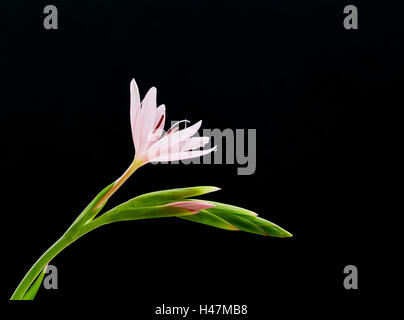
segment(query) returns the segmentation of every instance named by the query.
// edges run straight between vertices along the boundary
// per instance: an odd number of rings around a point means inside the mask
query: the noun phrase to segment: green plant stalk
[[[92,221],[82,225],[78,228],[76,228],[77,224],[75,223],[67,230],[65,234],[50,247],[35,263],[27,273],[21,282],[16,289],[12,296],[10,300],[21,300],[26,292],[39,274],[47,264],[63,250],[78,239],[87,233],[107,223],[105,220],[100,217]]]
[[[10,300],[21,300],[31,285],[39,274],[48,263],[63,250],[78,239],[93,230],[101,226],[108,224],[115,222],[110,219],[111,214],[115,212],[117,208],[111,210],[106,212],[102,215],[95,219],[90,218],[86,223],[81,222],[83,217],[92,217],[95,211],[99,211],[100,210],[96,207],[97,201],[93,201],[83,212],[79,217],[59,240],[58,240],[38,259],[25,276],[15,291]],[[180,208],[177,213],[178,215],[185,214],[191,214],[185,210]],[[102,197],[104,193],[108,190],[109,186],[100,193],[94,200]],[[142,215],[139,211],[139,219],[143,219]],[[131,220],[136,220],[136,218],[132,218]]]
[[[21,300],[28,289],[45,266],[65,248],[82,236],[87,233],[102,225],[104,220],[97,219],[93,220],[106,204],[108,200],[119,188],[143,163],[134,161],[119,179],[112,183],[97,195],[76,219],[64,235],[49,248],[35,263],[24,277],[11,297],[10,300]]]
[[[21,300],[36,278],[46,265],[58,254],[64,249],[81,237],[93,230],[101,226],[123,220],[113,218],[120,214],[120,206],[114,208],[106,212],[97,218],[93,220],[94,212],[99,212],[99,207],[95,206],[99,201],[92,201],[89,205],[60,239],[53,244],[37,261],[31,268],[18,286],[11,298],[11,300]],[[159,215],[153,212],[153,216],[157,218],[161,217],[189,215],[193,213],[188,210],[181,208],[173,208],[169,207],[165,214]],[[139,208],[135,216],[131,216],[129,220],[135,220],[147,218],[150,218],[149,208],[145,207],[146,208]],[[107,191],[109,187],[106,187],[94,200],[98,198],[102,199],[103,194]],[[87,220],[83,217],[89,217]]]
[[[52,245],[36,262],[31,268],[20,283],[11,297],[10,300],[21,300],[28,289],[33,282],[46,265],[48,263],[59,253],[68,246],[86,233],[92,230],[92,225],[89,221],[93,219],[96,214],[102,209],[106,202],[105,200],[101,207],[99,203],[116,183],[114,182],[99,193],[90,203],[76,219],[63,236]],[[85,230],[89,231],[84,232]]]
[[[108,200],[118,189],[141,165],[143,164],[134,160],[121,177],[100,192],[90,203],[76,219],[64,235],[51,246],[37,261],[30,269],[14,292],[10,300],[21,300],[28,289],[38,275],[49,262],[66,247],[85,234],[101,225],[99,219],[93,220],[105,205]]]
[[[18,286],[12,296],[10,300],[22,300],[25,293],[29,288],[32,283],[43,269],[49,261],[50,261],[59,253],[70,244],[74,241],[68,241],[68,237],[63,236],[51,246],[36,262],[31,268]]]

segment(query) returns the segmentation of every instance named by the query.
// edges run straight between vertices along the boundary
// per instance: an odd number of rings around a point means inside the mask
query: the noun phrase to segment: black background
[[[161,304],[249,304],[250,319],[261,319],[278,307],[287,315],[294,308],[281,305],[284,301],[311,311],[325,303],[354,304],[372,289],[372,269],[379,263],[373,258],[379,229],[372,227],[376,199],[373,195],[375,149],[382,120],[375,121],[372,115],[395,101],[394,95],[403,88],[402,35],[402,5],[384,6],[378,2],[316,1],[228,1],[221,2],[91,1],[51,1],[59,9],[59,30],[44,30],[43,24],[45,2],[20,1],[10,5],[1,4],[1,123],[3,232],[3,256],[7,263],[2,282],[2,299],[7,300],[29,267],[66,229],[91,199],[104,187],[120,176],[130,163],[134,154],[129,123],[129,81],[135,76],[143,96],[152,85],[158,88],[158,103],[166,103],[168,120],[203,120],[203,128],[257,129],[257,169],[253,176],[237,176],[237,165],[148,165],[137,171],[108,204],[109,208],[141,193],[169,188],[202,185],[217,185],[223,190],[205,197],[251,209],[288,230],[295,236],[289,239],[268,238],[246,233],[225,231],[177,219],[120,223],[96,230],[73,244],[52,261],[59,271],[59,290],[40,290],[37,301],[123,301],[122,306],[130,306],[133,314],[152,319],[153,308]],[[352,263],[359,268],[359,291],[343,290],[343,267]],[[355,4],[359,10],[359,30],[345,30],[342,23],[344,5]]]

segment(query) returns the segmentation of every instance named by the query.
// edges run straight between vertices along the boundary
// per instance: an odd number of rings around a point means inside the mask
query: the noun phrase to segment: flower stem
[[[10,300],[21,300],[28,289],[38,275],[51,260],[64,249],[80,237],[94,229],[104,224],[100,219],[93,220],[98,212],[101,210],[108,200],[118,189],[143,163],[134,161],[120,178],[102,191],[95,198],[84,210],[73,223],[63,236],[52,245],[36,262],[31,268],[17,287]]]
[[[46,265],[49,262],[59,253],[70,244],[75,240],[69,240],[69,237],[64,235],[48,249],[36,262],[31,268],[25,276],[13,294],[10,300],[21,300],[25,293],[28,289],[31,284]]]
[[[129,167],[120,178],[116,180],[116,181],[112,187],[98,202],[95,206],[94,209],[95,210],[103,207],[108,200],[122,185],[136,170],[144,164],[144,163],[139,162],[137,161],[133,161],[131,165]]]

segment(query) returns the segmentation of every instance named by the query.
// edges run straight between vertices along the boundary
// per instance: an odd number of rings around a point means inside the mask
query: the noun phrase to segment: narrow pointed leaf
[[[88,205],[83,211],[77,218],[73,224],[74,224],[78,225],[83,224],[90,220],[91,220],[102,210],[103,206],[97,209],[94,209],[94,208],[98,202],[112,187],[115,183],[116,182],[114,182],[102,190]]]
[[[215,205],[215,207],[209,209],[209,212],[220,215],[221,214],[225,214],[230,212],[232,213],[236,213],[240,215],[255,216],[258,214],[250,210],[239,207],[232,205],[222,203],[213,201],[203,200],[204,202]],[[189,199],[188,200],[194,201],[197,199]]]
[[[253,233],[266,236],[268,234],[259,226],[252,222],[248,220],[244,217],[233,214],[227,214],[219,213],[221,214],[216,213],[218,216],[224,219],[242,231]]]
[[[33,300],[35,297],[42,283],[45,273],[46,273],[47,265],[46,265],[42,271],[38,276],[34,282],[24,295],[22,298],[22,300]]]
[[[200,187],[181,188],[165,190],[144,194],[137,197],[128,201],[120,206],[127,206],[129,205],[138,207],[145,207],[152,206],[161,205],[182,200],[187,198],[201,195],[219,190],[221,189],[216,187],[210,186],[198,186]]]
[[[254,223],[264,230],[269,236],[280,237],[292,237],[292,234],[287,231],[279,226],[271,222],[259,217],[245,217],[243,218],[247,219],[253,223]]]
[[[255,212],[238,207],[217,202],[202,200],[205,202],[215,204],[215,207],[203,210],[199,213],[191,216],[181,217],[180,218],[209,225],[220,228],[230,230],[240,230],[265,236],[284,237],[291,237],[292,234],[275,224],[257,216]],[[233,226],[233,228],[223,228],[223,221],[227,222],[227,224]],[[219,218],[220,223],[215,220],[212,216]],[[210,214],[209,218],[206,214]],[[192,199],[187,200],[192,202]]]
[[[166,190],[150,193],[139,196],[120,205],[109,211],[97,219],[99,225],[120,221],[146,219],[154,218],[171,217],[175,216],[183,219],[208,225],[227,230],[239,230],[266,236],[283,237],[291,237],[292,235],[284,229],[273,223],[257,216],[256,212],[239,207],[218,202],[203,200],[203,202],[215,205],[213,207],[202,210],[196,213],[187,209],[166,205],[174,202],[183,201],[201,201],[200,199],[189,199],[189,197],[215,191],[219,189],[215,187],[194,187],[192,188],[185,188]]]
[[[198,214],[184,216],[180,217],[187,220],[204,224],[223,229],[228,230],[240,230],[231,224],[227,221],[218,216],[211,213],[205,210],[201,210]]]
[[[158,206],[139,208],[135,208],[130,206],[124,207],[117,207],[109,211],[95,220],[101,219],[100,220],[105,223],[110,223],[120,221],[136,220],[156,218],[160,218],[177,216],[190,215],[195,214],[195,212],[188,209],[162,205],[164,206]]]

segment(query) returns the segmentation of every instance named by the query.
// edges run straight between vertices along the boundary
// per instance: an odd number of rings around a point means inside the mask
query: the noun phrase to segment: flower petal
[[[168,153],[163,154],[150,158],[149,156],[149,161],[153,162],[168,161],[172,161],[183,160],[202,156],[208,154],[213,151],[216,151],[217,147],[217,146],[214,147],[206,150],[192,151],[187,151]]]
[[[154,122],[154,120],[156,109],[156,88],[152,87],[148,91],[141,104],[141,108],[138,115],[136,119],[135,130],[135,146],[140,154],[143,154],[151,133]]]
[[[182,141],[191,137],[198,131],[201,126],[202,122],[202,120],[201,120],[189,127],[178,131],[178,132],[172,134],[178,134],[180,138],[180,141]]]
[[[154,128],[156,128],[159,123],[162,116],[164,115],[164,117],[162,121],[159,126],[160,127],[164,128],[165,120],[165,115],[166,109],[164,104],[161,104],[156,110],[154,125]]]
[[[158,152],[162,156],[173,151],[175,149],[179,150],[179,146],[180,142],[185,140],[189,138],[195,134],[199,129],[201,125],[202,121],[200,121],[195,124],[189,127],[175,132],[171,134],[167,134],[162,138],[150,147],[149,152],[149,156],[154,157]]]
[[[131,125],[132,137],[135,144],[135,128],[136,118],[140,109],[140,96],[139,92],[135,79],[132,79],[131,83],[130,84],[130,119]]]
[[[153,128],[150,134],[150,138],[148,144],[146,148],[148,148],[154,143],[159,140],[164,130],[165,118],[165,105],[161,105],[156,109],[155,116],[155,120],[153,126]]]
[[[187,140],[186,141],[180,148],[181,151],[186,151],[191,150],[202,147],[208,143],[209,143],[210,138],[208,137],[192,137]]]

